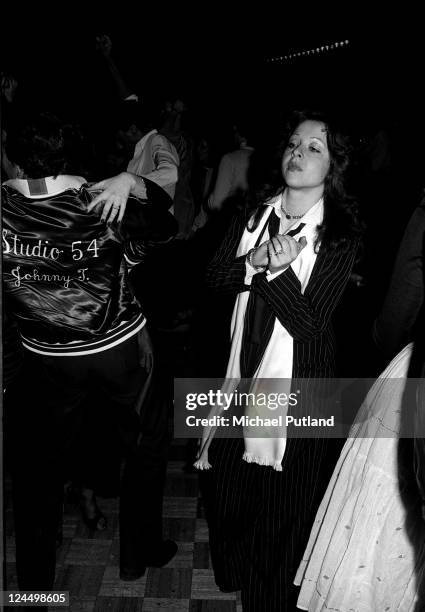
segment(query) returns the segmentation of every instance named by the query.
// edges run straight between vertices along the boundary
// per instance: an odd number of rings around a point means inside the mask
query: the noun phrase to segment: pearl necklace
[[[291,215],[287,212],[283,206],[284,205],[281,205],[281,209],[282,211],[285,215],[286,219],[300,219],[306,214],[304,213],[301,215]]]

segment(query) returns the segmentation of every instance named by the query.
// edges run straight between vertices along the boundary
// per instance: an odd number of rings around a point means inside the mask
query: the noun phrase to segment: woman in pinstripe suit
[[[208,270],[208,284],[219,292],[235,294],[236,300],[232,321],[232,345],[226,379],[255,378],[287,379],[294,389],[294,379],[331,377],[334,373],[335,355],[331,316],[349,279],[359,243],[360,228],[354,204],[345,192],[344,179],[348,164],[348,141],[334,125],[319,113],[294,113],[288,124],[287,135],[279,152],[278,171],[257,200],[257,208],[247,221],[242,217],[235,220]],[[295,594],[291,585],[310,530],[312,519],[333,466],[329,464],[330,444],[325,439],[257,438],[213,440],[213,431],[205,430],[196,466],[203,471],[201,481],[210,533],[211,553],[217,585],[224,591],[242,590],[243,612],[274,612],[295,609]]]

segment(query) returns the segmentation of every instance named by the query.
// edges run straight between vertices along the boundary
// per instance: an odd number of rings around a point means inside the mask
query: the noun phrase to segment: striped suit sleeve
[[[357,242],[349,249],[342,251],[325,252],[321,258],[319,254],[304,294],[301,293],[301,284],[291,267],[269,282],[264,273],[255,275],[253,282],[252,290],[257,291],[268,304],[280,322],[289,332],[296,341],[303,342],[308,342],[322,333],[327,328],[331,315],[335,308],[349,279],[357,251]]]
[[[245,220],[243,216],[238,216],[233,221],[220,247],[207,269],[206,276],[206,283],[207,287],[217,292],[226,294],[239,293],[250,288],[244,284],[246,272],[245,255],[236,258],[236,253],[245,224]]]

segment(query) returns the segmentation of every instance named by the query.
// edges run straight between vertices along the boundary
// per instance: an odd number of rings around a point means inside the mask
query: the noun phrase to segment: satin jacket
[[[141,262],[147,250],[157,243],[168,241],[177,233],[177,223],[168,211],[169,197],[162,189],[146,179],[146,201],[129,197],[124,218],[120,225],[102,222],[98,211],[87,212],[87,207],[96,194],[87,190],[88,185],[80,177],[58,177],[35,181],[13,180],[2,185],[2,225],[3,275],[4,294],[10,310],[16,318],[24,347],[38,353],[52,355],[80,355],[102,351],[118,344],[139,331],[146,322],[141,307],[133,294],[128,279],[128,266]],[[51,188],[55,181],[63,189]]]

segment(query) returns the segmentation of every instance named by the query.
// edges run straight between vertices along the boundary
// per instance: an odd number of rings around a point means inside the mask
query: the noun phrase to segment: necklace
[[[281,205],[281,209],[282,211],[285,215],[286,219],[300,219],[306,214],[304,213],[301,215],[291,215],[287,212],[283,206],[284,205]]]

